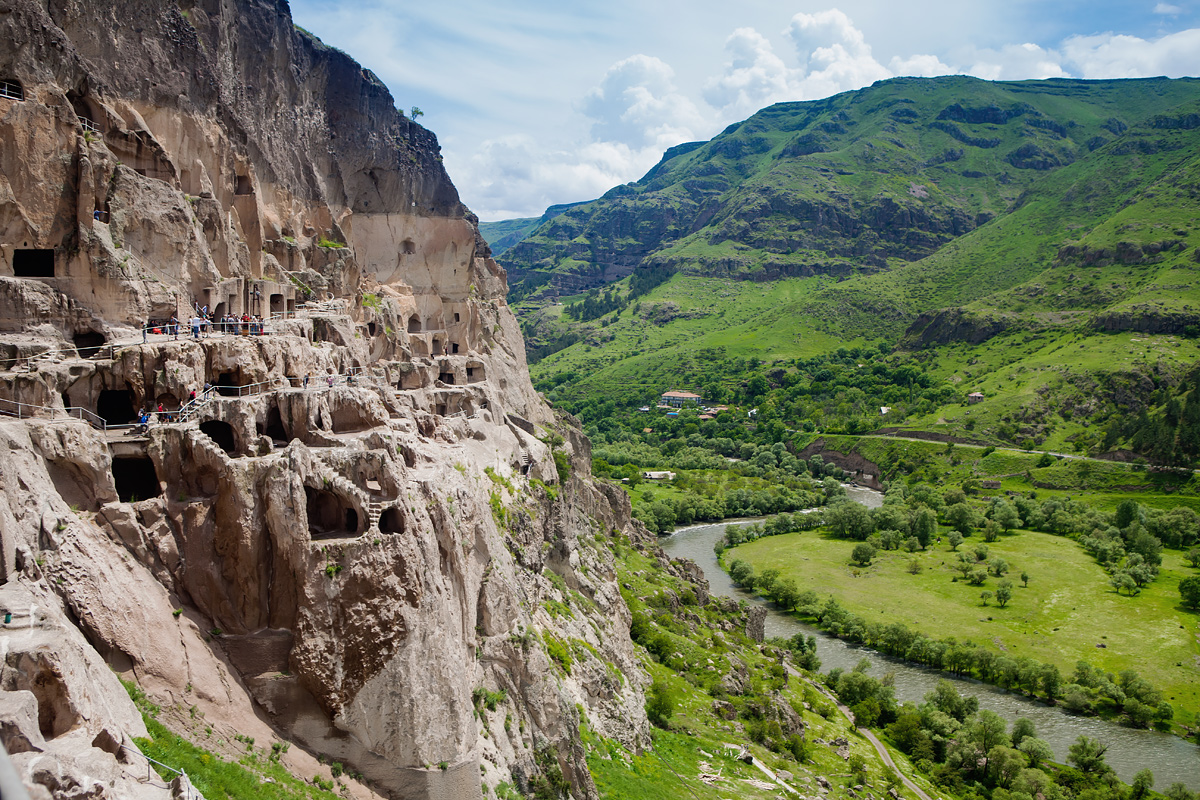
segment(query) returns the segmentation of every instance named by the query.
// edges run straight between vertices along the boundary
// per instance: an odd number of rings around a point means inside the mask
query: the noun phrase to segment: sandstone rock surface
[[[0,600],[19,613],[0,635],[0,729],[27,784],[55,796],[160,797],[173,791],[162,782],[128,785],[140,763],[131,739],[147,732],[113,670],[148,692],[176,730],[297,743],[282,759],[300,777],[330,776],[317,754],[364,776],[344,787],[354,797],[480,797],[480,784],[525,783],[554,759],[579,798],[596,797],[580,743],[581,708],[591,729],[634,750],[649,743],[640,669],[609,551],[595,539],[639,535],[625,496],[590,481],[588,443],[571,421],[558,418],[530,386],[519,327],[505,302],[506,281],[442,167],[435,136],[396,111],[390,94],[369,71],[292,25],[286,3],[267,0],[187,3],[0,0],[0,78],[20,85],[24,99],[0,98],[0,413]],[[215,317],[261,315],[264,333],[242,325],[174,335],[166,323],[206,309]],[[575,653],[569,669],[548,655],[553,641]],[[139,411],[159,409],[147,431],[127,427]],[[547,600],[572,606],[571,618],[548,614]],[[571,478],[558,475],[556,449],[571,463]]]

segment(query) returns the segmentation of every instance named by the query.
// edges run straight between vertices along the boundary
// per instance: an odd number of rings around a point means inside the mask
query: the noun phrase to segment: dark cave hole
[[[149,458],[129,457],[113,458],[112,472],[119,497],[122,502],[132,502],[160,496],[162,492],[153,462]]]
[[[231,454],[236,452],[236,441],[233,428],[230,424],[219,420],[210,420],[199,424],[200,431],[205,434],[226,452]]]
[[[121,390],[107,389],[101,391],[97,401],[96,412],[107,424],[114,425],[126,424],[132,422],[136,416],[133,393],[128,390]]]
[[[101,348],[106,344],[107,340],[103,334],[96,331],[89,330],[76,332],[73,337],[73,342],[81,358],[88,358],[97,355]]]
[[[259,426],[258,429],[259,434],[268,436],[274,441],[288,441],[292,438],[283,424],[281,413],[277,406],[271,406],[267,413],[265,425]]]
[[[310,534],[312,538],[355,536],[359,535],[359,516],[355,508],[340,496],[330,491],[305,486],[307,515]]]
[[[12,263],[14,276],[20,278],[51,278],[55,276],[55,261],[53,249],[25,249],[19,248],[14,250]]]
[[[386,509],[381,514],[378,525],[381,532],[386,533],[403,533],[405,528],[403,514],[399,508],[394,506]]]

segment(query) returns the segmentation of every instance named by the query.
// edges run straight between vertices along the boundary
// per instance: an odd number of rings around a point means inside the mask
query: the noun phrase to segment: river
[[[954,677],[899,660],[873,650],[838,639],[775,609],[773,605],[733,585],[726,573],[719,567],[713,547],[728,522],[682,528],[659,542],[670,556],[692,559],[703,571],[713,594],[755,602],[767,608],[766,633],[767,637],[789,637],[798,632],[816,636],[822,671],[838,667],[850,670],[865,657],[872,663],[871,674],[880,677],[891,671],[895,677],[895,695],[900,702],[920,702],[940,679],[952,680],[961,693],[977,696],[980,708],[991,709],[1011,722],[1023,716],[1035,723],[1037,735],[1051,746],[1058,761],[1065,762],[1068,748],[1082,734],[1108,745],[1106,760],[1124,782],[1130,782],[1138,771],[1149,766],[1155,777],[1155,788],[1160,792],[1176,781],[1200,792],[1200,747],[1170,734],[1122,727],[1099,718],[1075,716],[1053,707],[978,681]],[[848,487],[851,498],[872,508],[881,504],[882,495],[868,489]]]

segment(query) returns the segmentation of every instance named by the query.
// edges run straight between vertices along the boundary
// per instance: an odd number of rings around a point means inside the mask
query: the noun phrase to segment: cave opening
[[[96,413],[110,425],[120,425],[132,422],[136,417],[135,405],[133,392],[129,390],[107,389],[101,391],[97,400]]]
[[[268,436],[274,441],[281,441],[286,442],[292,439],[283,423],[282,416],[278,406],[272,405],[268,410],[264,424],[258,427],[259,434]]]
[[[370,337],[376,337],[378,330],[378,326],[373,320],[367,324],[368,333]]]
[[[269,298],[270,311],[272,315],[282,315],[285,309],[284,298],[283,294],[271,294]]]
[[[112,472],[118,495],[122,502],[135,502],[146,499],[161,496],[162,491],[152,459],[141,457],[117,457],[112,460]]]
[[[89,358],[97,355],[101,348],[106,344],[107,340],[103,333],[92,330],[78,331],[73,336],[73,342],[80,357],[83,358]]]
[[[378,526],[381,533],[403,533],[405,529],[403,515],[401,511],[398,507],[393,506],[384,510],[380,517]]]
[[[331,491],[305,486],[307,520],[310,534],[313,539],[321,538],[354,536],[360,535],[359,516],[355,508],[342,497]]]
[[[236,440],[233,427],[229,423],[218,420],[209,420],[200,424],[199,429],[224,451],[229,454],[237,453]]]
[[[449,385],[453,385],[455,382],[455,376],[453,372],[440,372],[438,378],[442,383]]]
[[[431,355],[437,356],[443,354],[443,344],[441,339],[436,337],[432,340],[431,351]]]
[[[241,383],[239,371],[232,371],[220,373],[215,384],[216,391],[222,396],[233,397],[240,397],[240,391]]]
[[[243,196],[253,194],[253,189],[251,179],[249,175],[236,175],[235,195]]]
[[[418,315],[414,314],[409,319],[407,325],[407,333],[421,333],[421,322]]]
[[[13,266],[14,276],[20,278],[55,278],[55,261],[53,249],[18,248],[13,251]]]

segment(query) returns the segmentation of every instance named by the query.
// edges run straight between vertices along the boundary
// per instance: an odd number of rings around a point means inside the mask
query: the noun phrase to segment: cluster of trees
[[[765,522],[734,525],[727,525],[722,536],[714,545],[715,552],[719,555],[729,548],[767,536],[772,536],[814,529],[823,525],[822,515],[818,510],[792,514],[782,513],[769,518]]]
[[[712,496],[686,491],[682,494],[658,499],[652,489],[634,494],[634,515],[653,532],[663,534],[671,532],[675,527],[699,521],[715,521],[736,517],[778,514],[812,508],[824,503],[825,496],[812,488],[804,489],[774,485],[760,488],[732,488]]]
[[[1083,796],[1093,800],[1143,800],[1155,782],[1149,769],[1139,772],[1127,793],[1104,760],[1105,746],[1083,735],[1068,749],[1067,762],[1072,766],[1046,765],[1055,757],[1048,743],[1038,737],[1034,723],[1021,717],[1010,728],[1001,716],[989,710],[979,710],[976,698],[961,696],[949,681],[940,681],[921,703],[897,705],[888,679],[879,680],[867,674],[868,665],[865,661],[849,672],[833,670],[825,677],[828,684],[853,711],[861,724],[883,725],[889,740],[939,785],[963,798],[990,796],[991,800],[1064,800]],[[1175,784],[1165,793],[1172,800],[1195,800],[1191,792],[1183,784]]]
[[[597,289],[588,292],[583,300],[566,305],[564,309],[564,314],[582,322],[591,321],[616,310],[618,314],[627,307],[631,297],[614,290],[610,287],[602,293]]]
[[[593,471],[596,475],[624,481],[633,491],[646,485],[641,476],[645,469],[681,469],[670,483],[672,496],[661,497],[651,488],[631,492],[635,515],[654,532],[666,533],[677,525],[747,516],[761,516],[812,508],[822,505],[828,497],[844,491],[836,477],[843,474],[842,470],[816,456],[808,461],[794,457],[783,444],[735,446],[729,439],[714,441],[715,450],[695,446],[695,439],[673,439],[662,448],[636,442],[597,448],[593,453]],[[738,461],[730,462],[722,453],[737,453]]]
[[[612,441],[642,434],[644,419],[635,413],[638,406],[653,405],[659,393],[669,387],[692,386],[711,404],[731,404],[758,409],[755,430],[751,432],[756,441],[778,441],[786,436],[788,426],[834,433],[861,433],[879,426],[881,405],[892,408],[886,419],[891,425],[912,413],[922,414],[948,403],[964,401],[959,387],[932,379],[918,360],[890,355],[890,347],[882,343],[876,346],[842,348],[825,355],[764,365],[760,360],[726,356],[724,348],[709,348],[688,356],[655,377],[656,385],[638,394],[607,392],[591,385],[583,392],[578,373],[560,381],[558,375],[543,378],[535,384],[558,406],[582,418],[587,432],[596,442],[620,428],[624,432]],[[706,439],[730,435],[741,438],[730,424],[707,425]],[[581,300],[578,311],[582,315],[589,300],[596,310],[606,305],[603,296]],[[731,415],[737,427],[743,428],[744,415]]]
[[[961,642],[952,637],[941,639],[929,638],[899,623],[883,624],[852,613],[831,596],[823,602],[813,589],[800,589],[792,578],[781,576],[778,570],[768,569],[756,574],[751,566],[737,558],[729,564],[729,574],[736,584],[769,598],[786,610],[792,610],[838,637],[874,648],[884,653],[959,676],[970,677],[1053,703],[1061,703],[1078,714],[1122,714],[1127,723],[1138,728],[1171,721],[1174,709],[1153,686],[1131,669],[1117,676],[1103,672],[1080,660],[1074,673],[1065,677],[1054,664],[1044,664],[1028,657],[1010,657],[969,641]],[[1012,584],[1006,589],[1011,597]]]
[[[1200,368],[1193,371],[1169,398],[1160,398],[1161,408],[1153,412],[1143,409],[1136,415],[1117,415],[1107,429],[1103,444],[1103,450],[1109,450],[1126,440],[1130,449],[1147,457],[1152,463],[1165,465],[1192,466],[1200,459]]]

